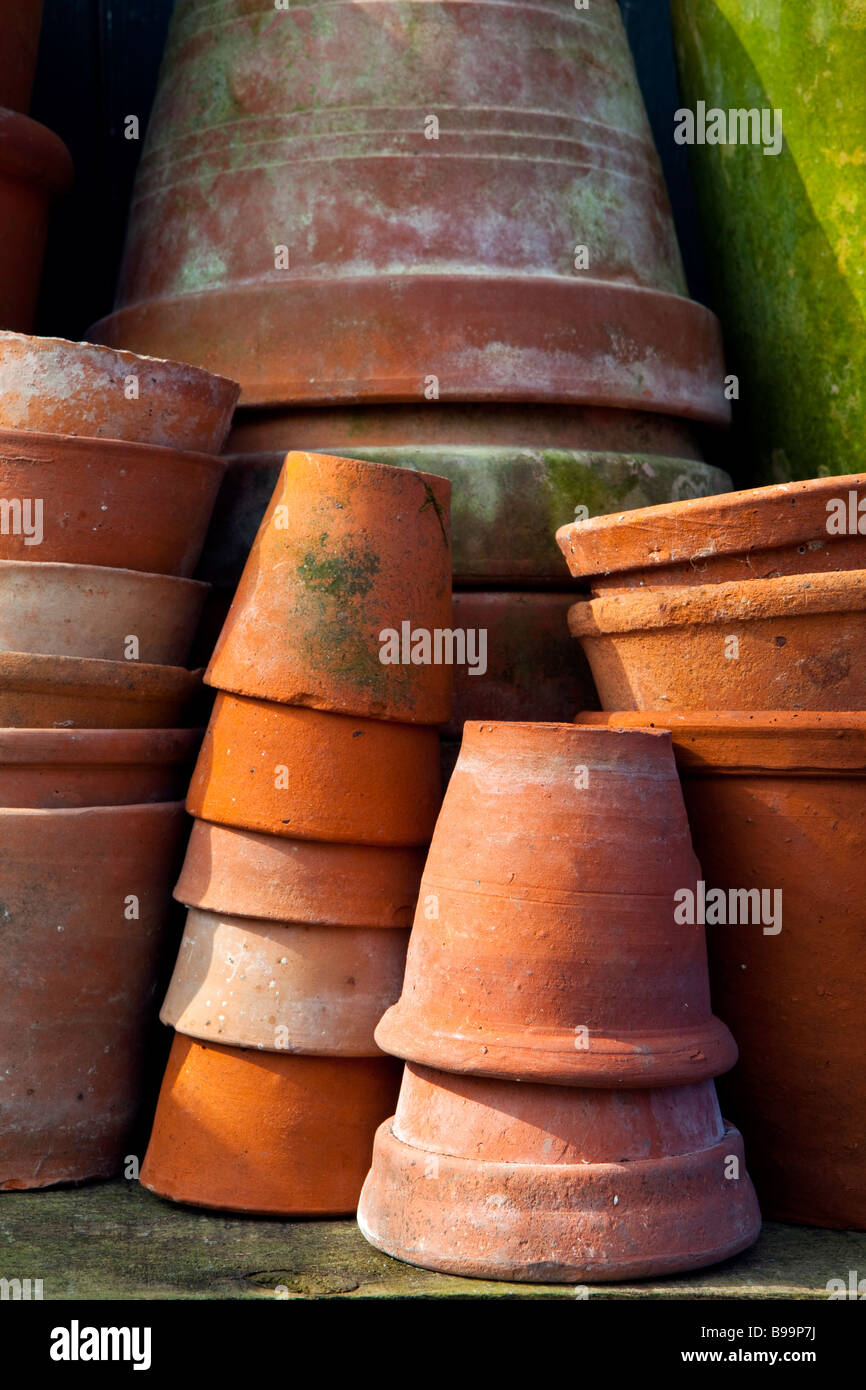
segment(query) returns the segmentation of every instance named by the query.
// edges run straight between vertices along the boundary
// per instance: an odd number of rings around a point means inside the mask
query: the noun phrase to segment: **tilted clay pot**
[[[438,819],[420,888],[401,999],[380,1022],[375,1039],[386,1052],[444,1070],[591,1087],[665,1086],[703,1080],[729,1069],[737,1055],[729,1030],[711,1014],[703,928],[676,925],[674,894],[700,880],[669,736],[563,725],[472,723],[465,726],[461,752]]]
[[[293,1216],[340,1216],[354,1213],[370,1159],[375,1131],[394,1104],[399,1084],[399,1067],[389,1058],[304,1057],[202,1043],[179,1034],[174,1038],[141,1176],[143,1186],[172,1201],[255,1214]]]
[[[436,724],[449,718],[451,706],[451,667],[437,658],[435,635],[451,629],[451,563],[449,537],[449,482],[414,471],[322,455],[290,452],[259,530],[206,675],[207,683],[225,691],[341,713],[408,723]],[[387,647],[388,633],[393,633],[396,653]]]
[[[425,850],[297,841],[195,820],[175,894],[179,901],[208,911],[285,922],[365,927],[410,927],[425,859]]]
[[[6,505],[0,510],[0,559],[101,565],[189,577],[197,564],[225,465],[222,458],[121,441],[36,434],[25,431],[0,430],[0,497]]]
[[[186,662],[208,587],[190,579],[98,566],[0,560],[0,651],[20,651],[115,661],[133,660],[155,665],[181,666]]]
[[[50,208],[56,198],[67,190],[74,176],[69,152],[61,140],[45,127],[26,116],[0,106],[0,224],[4,228],[0,246],[0,327],[28,333],[32,325],[41,277]]]
[[[438,736],[434,728],[362,719],[218,693],[186,801],[189,812],[200,819],[297,839],[384,846],[420,846],[429,843],[441,800]]]
[[[0,0],[0,33],[2,37],[2,50],[0,54],[0,106],[24,113],[29,109],[32,85],[35,72],[44,0]]]
[[[185,1035],[226,1044],[315,1056],[377,1057],[380,1053],[372,1035],[382,1014],[400,995],[409,930],[281,923],[193,909],[189,911],[177,962],[160,1016],[163,1021]]]
[[[569,626],[588,658],[602,707],[615,710],[701,709],[768,710],[856,710],[866,707],[866,570],[623,592],[576,604],[569,612]]]
[[[169,729],[184,725],[184,717],[201,683],[201,672],[140,663],[11,652],[0,653],[0,729],[56,728],[103,729]]]
[[[716,1263],[750,1246],[759,1235],[760,1215],[737,1130],[722,1120],[712,1081],[653,1090],[603,1091],[457,1076],[409,1065],[406,1069],[395,1116],[380,1127],[358,1211],[359,1229],[373,1245],[398,1259],[450,1274],[541,1282],[596,1282],[664,1275]]]
[[[0,1137],[0,1189],[28,1188],[114,1175],[119,1170],[140,1103],[142,1066],[147,1028],[154,1014],[162,945],[171,910],[171,889],[186,823],[181,803],[74,809],[0,811],[0,859],[3,865],[3,909],[0,920],[4,967],[0,981],[0,1054],[3,1058],[3,1122]]]
[[[39,809],[125,805],[183,799],[192,766],[201,738],[199,729],[64,729],[0,728],[0,807]]]
[[[587,583],[595,595],[649,587],[695,585],[822,572],[857,570],[866,567],[866,473],[841,477],[829,477],[670,503],[574,522],[559,529],[556,537],[573,577]]]
[[[62,435],[100,437],[217,454],[223,448],[240,388],[238,384],[184,363],[137,355],[88,343],[2,332],[0,336],[0,428]]]

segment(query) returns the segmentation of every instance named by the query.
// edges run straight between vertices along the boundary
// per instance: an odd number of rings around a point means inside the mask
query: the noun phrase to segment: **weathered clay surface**
[[[0,246],[0,327],[28,333],[32,326],[41,276],[49,213],[53,201],[72,183],[73,169],[68,149],[54,133],[26,116],[0,106],[0,224],[4,228]]]
[[[0,652],[0,728],[169,729],[183,725],[188,708],[201,685],[201,672],[139,663],[12,652]]]
[[[193,729],[64,729],[0,728],[0,808],[54,809],[87,806],[109,806],[180,800],[185,794],[191,769],[201,738],[201,732]]]

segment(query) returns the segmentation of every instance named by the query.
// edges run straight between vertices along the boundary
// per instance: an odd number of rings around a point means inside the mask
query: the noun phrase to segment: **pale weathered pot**
[[[0,653],[0,728],[169,729],[183,725],[186,712],[201,685],[201,672],[141,663],[10,652]]]
[[[866,570],[623,592],[573,606],[568,623],[587,655],[602,706],[608,709],[856,710],[866,708]]]
[[[31,328],[39,289],[50,207],[72,182],[73,170],[69,153],[62,141],[48,129],[26,116],[0,106],[0,224],[4,228],[0,246],[0,327],[26,333]]]
[[[0,728],[0,807],[43,809],[136,804],[183,799],[202,732],[194,729],[64,729]]]
[[[141,1099],[142,1066],[148,1024],[154,1015],[162,944],[171,911],[171,889],[186,824],[182,803],[51,810],[0,810],[0,859],[3,865],[3,909],[0,920],[4,965],[0,987],[0,1054],[3,1058],[3,1123],[0,1138],[0,1189],[28,1188],[114,1175],[120,1169]]]
[[[380,1127],[358,1212],[359,1229],[374,1246],[399,1259],[450,1274],[541,1282],[596,1282],[664,1275],[716,1263],[750,1246],[759,1234],[760,1216],[738,1132],[722,1120],[712,1081],[655,1090],[604,1091],[464,1077],[409,1065],[406,1069],[395,1116]]]
[[[2,37],[2,50],[0,54],[0,106],[22,112],[29,110],[32,85],[35,72],[44,0],[0,0],[0,33]]]
[[[116,661],[140,661],[153,665],[182,666],[187,660],[208,586],[190,579],[98,566],[0,560],[0,651],[21,651]]]

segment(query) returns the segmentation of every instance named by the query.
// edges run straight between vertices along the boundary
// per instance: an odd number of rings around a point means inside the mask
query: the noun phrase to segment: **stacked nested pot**
[[[605,714],[580,718],[672,730],[695,841],[705,871],[711,979],[715,1005],[738,1039],[741,1060],[724,1084],[727,1109],[744,1133],[765,1214],[811,1225],[866,1227],[866,1172],[862,1118],[866,1100],[861,1055],[861,1017],[866,965],[862,936],[862,873],[866,836],[866,480],[863,474],[782,485],[565,526],[557,535],[573,576],[590,585],[595,597],[572,608],[570,624],[592,666]]]
[[[143,1055],[185,823],[182,798],[201,735],[186,725],[201,676],[184,668],[207,587],[188,577],[197,560],[224,468],[218,454],[238,395],[236,385],[191,367],[85,345],[0,332],[0,848],[4,969],[0,998],[0,1047],[3,1081],[0,1188],[24,1188],[114,1174],[119,1169],[140,1103]]]
[[[452,668],[437,659],[437,635],[451,629],[449,483],[432,475],[340,458],[293,452],[287,456],[205,678],[218,692],[186,803],[196,822],[176,895],[188,908],[185,936],[161,1017],[177,1031],[142,1173],[144,1184],[163,1196],[204,1206],[285,1215],[353,1213],[377,1127],[392,1108],[399,1074],[372,1036],[380,1015],[399,995],[410,923],[424,858],[440,804],[438,725],[448,717]]]

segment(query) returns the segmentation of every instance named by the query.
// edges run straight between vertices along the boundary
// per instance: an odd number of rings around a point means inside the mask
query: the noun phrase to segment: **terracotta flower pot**
[[[741,1135],[722,1120],[712,1082],[660,1089],[613,1092],[454,1076],[407,1065],[395,1116],[380,1127],[358,1212],[360,1230],[374,1246],[399,1259],[450,1274],[541,1282],[593,1282],[663,1275],[716,1263],[750,1246],[760,1231],[760,1214],[744,1161]]]
[[[401,1000],[384,1015],[375,1036],[383,1051],[444,1070],[589,1087],[667,1086],[702,1080],[727,1070],[737,1057],[729,1030],[711,1014],[703,929],[675,924],[675,892],[700,880],[669,737],[637,730],[625,739],[619,731],[563,725],[468,723],[422,876]]]
[[[179,800],[185,795],[190,769],[200,742],[202,732],[192,729],[60,729],[0,728],[0,807],[39,809],[124,805]]]
[[[277,921],[355,927],[409,927],[412,919],[425,858],[425,850],[296,841],[195,820],[175,896],[182,902],[208,911]]]
[[[708,888],[778,890],[781,894],[781,931],[743,923],[707,925],[712,994],[717,1010],[735,1032],[741,1054],[737,1066],[721,1084],[724,1103],[744,1133],[760,1201],[767,1217],[817,1225],[866,1229],[866,1173],[863,1132],[866,1090],[862,1058],[862,1001],[866,987],[866,957],[862,937],[862,865],[866,856],[866,713],[653,713],[580,716],[630,725],[640,720],[671,728],[691,824]]]
[[[72,163],[65,145],[55,134],[26,116],[0,106],[0,224],[4,228],[0,246],[0,327],[25,332],[31,329],[41,276],[49,213],[53,201],[68,189],[73,177]]]
[[[171,729],[183,724],[185,713],[201,683],[201,671],[190,672],[178,667],[3,651],[0,655],[0,729],[70,728],[89,729]]]
[[[208,587],[190,579],[96,566],[0,560],[0,651],[21,651],[116,661],[128,660],[127,652],[136,652],[132,659],[154,665],[180,666],[186,662]]]
[[[84,342],[3,332],[0,336],[0,428],[72,436],[103,437],[216,454],[223,448],[240,388],[238,384],[184,363],[145,357]]]
[[[451,562],[448,530],[450,487],[447,481],[413,471],[315,454],[289,453],[256,539],[205,679],[224,691],[348,714],[413,723],[436,724],[450,717],[452,667],[437,657],[434,635],[451,629]],[[387,649],[387,633],[395,633],[396,654]],[[416,634],[426,635],[429,650],[419,649]]]
[[[409,930],[280,923],[193,909],[189,911],[177,962],[160,1016],[163,1022],[190,1037],[243,1047],[316,1056],[368,1057],[381,1055],[372,1035],[381,1015],[400,995]]]
[[[574,578],[587,582],[595,594],[677,585],[697,585],[812,573],[863,569],[866,564],[866,473],[844,477],[829,477],[682,501],[571,523],[557,531],[557,540]]]
[[[144,1187],[175,1202],[266,1215],[299,1216],[347,1215],[354,1212],[369,1162],[375,1130],[394,1103],[400,1071],[391,1059],[302,1057],[202,1043],[178,1034],[174,1039],[141,1176]]]
[[[0,430],[0,495],[10,506],[0,516],[0,559],[101,565],[189,577],[196,567],[226,462],[216,457],[133,443]]]
[[[196,818],[296,839],[384,846],[420,846],[429,843],[441,799],[437,732],[432,728],[361,719],[219,693],[190,786],[186,807]]]
[[[138,1108],[146,1028],[156,1008],[155,993],[163,939],[171,907],[171,888],[185,827],[182,803],[161,805],[0,811],[0,859],[3,865],[3,910],[0,924],[4,961],[0,991],[0,1054],[3,1058],[3,1122],[0,1137],[0,1189],[28,1188],[114,1175],[120,1168]]]
[[[245,403],[422,400],[432,374],[444,400],[570,401],[659,411],[725,423],[721,341],[713,317],[688,298],[664,185],[616,0],[594,0],[591,19],[569,7],[434,3],[338,4],[324,26],[315,4],[295,6],[263,23],[244,0],[228,0],[216,15],[200,0],[176,8],[136,186],[115,313],[93,329],[99,338],[202,363],[242,381]]]
[[[43,7],[43,0],[0,0],[0,33],[2,37],[2,51],[0,55],[0,106],[23,112],[29,109],[32,85],[35,73]]]
[[[619,593],[576,605],[569,612],[569,625],[588,658],[602,706],[611,709],[857,710],[866,707],[866,570]]]

